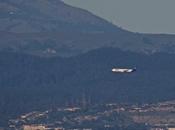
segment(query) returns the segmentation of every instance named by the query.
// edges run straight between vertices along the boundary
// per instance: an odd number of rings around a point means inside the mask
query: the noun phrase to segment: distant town
[[[35,111],[28,113],[22,115],[15,119],[9,119],[9,127],[5,129],[14,130],[95,130],[99,129],[106,130],[111,130],[121,128],[119,129],[124,129],[128,127],[134,127],[139,129],[139,127],[144,128],[148,130],[175,130],[175,101],[170,101],[168,102],[164,102],[153,104],[118,104],[114,103],[108,104],[104,104],[88,106],[84,107],[85,106],[74,107],[54,108],[44,111]]]

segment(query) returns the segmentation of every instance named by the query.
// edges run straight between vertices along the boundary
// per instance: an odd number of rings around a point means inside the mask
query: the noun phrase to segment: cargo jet
[[[114,68],[113,67],[112,72],[117,73],[131,73],[136,71],[136,68],[131,69],[123,68]]]

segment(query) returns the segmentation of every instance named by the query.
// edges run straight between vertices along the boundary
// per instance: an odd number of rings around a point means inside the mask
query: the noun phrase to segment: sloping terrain
[[[109,27],[109,23],[94,15],[84,10],[80,9],[74,8],[65,4],[59,0],[29,0],[31,1],[25,0],[1,0],[0,3],[0,8],[1,12],[0,15],[1,20],[0,25],[1,31],[6,31],[10,32],[23,33],[46,32],[67,31],[76,31],[74,30],[87,31],[83,29],[98,31],[97,27],[102,27],[107,25]],[[111,25],[110,25],[111,27],[115,27]]]
[[[67,5],[59,0],[29,0],[0,0],[0,51],[22,52],[35,55],[44,56],[57,56],[68,57],[78,55],[96,49],[104,47],[115,47],[119,48],[123,50],[128,50],[141,53],[150,54],[159,52],[175,53],[175,35],[164,35],[160,34],[158,35],[133,33],[122,29],[110,23],[103,19],[96,16],[91,13],[84,10]]]

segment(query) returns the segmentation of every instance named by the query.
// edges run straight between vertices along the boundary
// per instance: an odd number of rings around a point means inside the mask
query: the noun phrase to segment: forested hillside
[[[140,103],[161,101],[174,99],[174,86],[175,82],[174,79],[175,73],[173,69],[175,65],[174,55],[169,54],[159,53],[150,56],[144,55],[139,55],[136,53],[119,51],[119,49],[103,48],[104,49],[95,50],[80,56],[69,58],[61,58],[57,57],[51,58],[43,58],[17,53],[1,53],[0,58],[0,90],[0,113],[5,117],[27,111],[48,108],[48,107],[65,105],[66,103],[71,104],[76,104],[77,100],[81,102],[83,94],[93,104],[100,103],[115,102]],[[137,66],[137,72],[130,74],[116,74],[111,72],[112,67],[127,67],[131,68]]]

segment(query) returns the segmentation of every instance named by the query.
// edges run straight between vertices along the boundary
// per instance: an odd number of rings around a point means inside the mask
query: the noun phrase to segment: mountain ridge
[[[44,1],[40,0],[35,0],[31,1],[23,0],[18,1],[10,0],[0,0],[0,33],[3,35],[0,35],[0,51],[8,50],[14,52],[24,52],[28,54],[37,55],[46,57],[59,56],[65,57],[69,57],[85,53],[92,50],[105,47],[119,48],[122,50],[128,50],[133,52],[149,54],[160,52],[175,53],[175,35],[151,34],[133,33],[118,27],[107,21],[99,17],[94,15],[88,11],[70,6],[59,0]]]
[[[75,8],[71,6],[69,6],[58,0],[54,0],[48,1],[49,0],[43,1],[39,0],[31,1],[24,1],[26,0],[16,1],[8,0],[6,1],[2,0],[0,1],[1,7],[0,5],[2,12],[1,16],[7,23],[10,19],[10,21],[12,25],[5,28],[3,29],[7,29],[11,32],[27,32],[27,25],[28,26],[30,26],[31,30],[28,30],[30,32],[39,32],[54,31],[54,29],[59,29],[57,28],[61,25],[58,24],[65,24],[62,22],[65,22],[69,24],[80,24],[78,23],[92,25],[98,23],[104,25],[109,23],[101,18],[96,16],[91,13],[79,8]],[[20,30],[21,23],[26,25],[26,30]],[[34,30],[38,28],[38,31],[32,31],[32,29]],[[36,27],[39,26],[40,28]],[[51,27],[46,27],[49,26]]]

